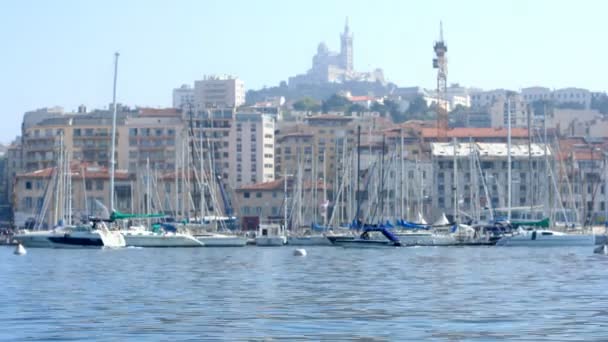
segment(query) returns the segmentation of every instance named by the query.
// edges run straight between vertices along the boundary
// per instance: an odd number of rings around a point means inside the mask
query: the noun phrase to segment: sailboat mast
[[[400,151],[399,155],[400,171],[399,180],[398,182],[400,186],[400,210],[399,214],[401,219],[405,218],[404,213],[404,183],[403,179],[404,173],[404,164],[403,147],[404,149],[403,140],[403,129],[400,129]]]
[[[116,129],[116,121],[117,113],[116,96],[117,78],[118,62],[119,54],[117,51],[115,54],[114,76],[113,87],[113,109],[112,128],[111,145],[110,168],[110,191],[109,195],[110,199],[110,211],[113,212],[114,210],[114,184],[115,162],[116,164],[115,157]]]
[[[355,195],[356,201],[356,208],[355,219],[358,223],[359,218],[360,208],[360,173],[360,144],[361,132],[361,128],[360,124],[357,128],[357,158],[356,181],[356,191]]]
[[[508,171],[507,179],[508,177],[507,184],[507,200],[508,220],[511,221],[511,208],[512,204],[511,199],[512,176],[511,155],[511,100],[510,96],[507,96],[507,125],[508,129],[507,146],[507,160],[508,166],[507,173]]]
[[[453,138],[453,211],[453,217],[456,224],[459,222],[458,215],[458,185],[457,162],[457,142],[456,138]]]
[[[380,163],[380,178],[381,176],[380,183],[380,190],[378,195],[380,199],[380,208],[379,223],[382,223],[383,220],[384,210],[384,161],[385,137],[383,133],[382,140],[382,150],[380,158],[381,158]]]

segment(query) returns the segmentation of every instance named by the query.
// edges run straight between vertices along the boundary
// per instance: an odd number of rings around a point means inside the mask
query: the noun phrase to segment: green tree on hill
[[[318,102],[313,99],[309,97],[306,97],[302,99],[297,101],[293,104],[293,106],[294,110],[301,111],[309,111],[316,112],[320,111],[321,106]]]
[[[321,107],[323,113],[327,113],[331,111],[335,111],[346,112],[352,104],[348,99],[344,97],[337,94],[334,94],[324,101],[322,102]]]

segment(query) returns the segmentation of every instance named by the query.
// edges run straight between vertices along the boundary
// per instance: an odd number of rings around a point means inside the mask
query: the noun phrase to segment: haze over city
[[[556,88],[573,86],[605,91],[605,85],[598,76],[605,53],[603,30],[598,28],[608,4],[602,1],[565,2],[561,1],[513,1],[497,3],[485,1],[433,1],[425,2],[381,1],[377,2],[327,1],[288,2],[278,1],[251,2],[247,1],[90,1],[21,1],[5,3],[0,14],[0,37],[5,45],[0,60],[4,70],[0,90],[4,106],[4,124],[0,129],[0,141],[8,142],[18,135],[24,111],[58,105],[74,111],[80,103],[92,108],[105,108],[111,100],[113,52],[120,51],[118,101],[133,106],[170,107],[172,88],[213,73],[235,74],[244,81],[247,90],[276,85],[290,76],[306,71],[319,42],[324,42],[333,50],[339,49],[339,36],[347,16],[354,36],[355,68],[362,70],[382,68],[388,81],[404,86],[435,87],[436,72],[431,68],[432,44],[438,38],[439,20],[443,21],[446,40],[449,46],[449,82],[488,89],[499,88],[517,89],[537,85]]]

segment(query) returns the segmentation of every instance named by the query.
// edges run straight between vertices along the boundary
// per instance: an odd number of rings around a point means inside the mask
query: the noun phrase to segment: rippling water
[[[13,256],[11,248],[0,248],[0,340],[203,340],[313,339],[317,340],[358,339],[381,340],[608,340],[608,257],[592,254],[591,248],[434,248],[430,247],[375,250],[359,250],[327,247],[307,248],[308,257],[293,257],[293,248],[246,248],[75,250],[29,249],[26,256]]]

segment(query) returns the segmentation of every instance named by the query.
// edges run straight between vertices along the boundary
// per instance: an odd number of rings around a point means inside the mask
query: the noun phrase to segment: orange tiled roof
[[[475,138],[506,138],[508,134],[508,130],[505,128],[452,128],[447,131],[446,138],[468,138],[470,137]],[[426,128],[422,127],[421,132],[423,138],[433,138],[442,137],[438,133],[438,128]],[[528,138],[528,130],[524,128],[511,128],[511,134],[512,138]]]

